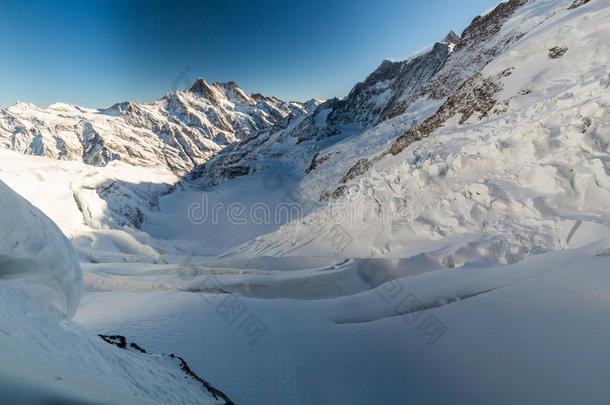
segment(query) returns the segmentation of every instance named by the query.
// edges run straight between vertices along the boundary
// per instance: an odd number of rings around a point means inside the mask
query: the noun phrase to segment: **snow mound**
[[[55,304],[69,319],[73,316],[78,306],[82,289],[82,276],[76,253],[68,240],[54,223],[39,210],[0,181],[0,221],[2,228],[0,235],[0,280],[14,283],[32,295],[39,296]]]
[[[215,404],[227,402],[215,399],[211,393],[204,390],[199,382],[185,374],[178,361],[168,356],[143,353],[133,350],[124,350],[107,343],[95,334],[85,330],[73,321],[57,322],[55,308],[14,288],[0,284],[0,384],[0,403],[23,404],[41,403],[81,404],[85,403],[108,404]]]

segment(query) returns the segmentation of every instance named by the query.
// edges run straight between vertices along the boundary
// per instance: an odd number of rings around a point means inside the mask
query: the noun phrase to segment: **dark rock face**
[[[362,158],[355,163],[342,178],[340,182],[345,183],[350,180],[360,176],[364,174],[371,168],[375,160],[371,160],[364,158]]]
[[[567,47],[563,47],[555,46],[557,47],[550,48],[548,51],[548,57],[551,59],[557,59],[561,57],[567,52],[568,48]]]
[[[255,151],[265,143],[269,135],[267,132],[257,134],[235,144],[229,146],[217,155],[202,165],[198,166],[187,175],[187,179],[190,181],[200,182],[202,186],[219,185],[222,181],[234,179],[255,172],[248,164],[256,160],[257,156]]]
[[[211,394],[215,399],[221,401],[226,405],[234,405],[234,403],[226,394],[212,386],[209,382],[203,379],[193,371],[182,357],[171,354],[168,356],[163,354],[160,356],[166,356],[179,362],[180,369],[188,376],[201,384],[205,390]],[[106,342],[106,343],[114,345],[121,349],[128,350],[127,341],[126,337],[121,335],[105,335],[99,334],[98,336]],[[149,354],[143,348],[134,342],[132,342],[128,346],[142,354]]]
[[[192,92],[204,97],[209,93],[211,89],[205,80],[201,78],[198,78],[193,84],[189,90]]]
[[[487,116],[498,101],[493,97],[503,89],[500,79],[513,73],[511,69],[507,69],[496,76],[483,79],[480,74],[477,74],[467,81],[451,96],[447,100],[439,109],[436,113],[427,119],[420,125],[408,131],[397,139],[388,151],[384,152],[381,157],[389,154],[396,155],[401,152],[409,145],[413,142],[422,139],[441,127],[447,120],[459,114],[460,118],[459,123],[462,124],[477,113],[477,119],[481,119]]]
[[[450,53],[449,42],[437,42],[431,50],[419,56],[399,62],[392,62],[388,60],[384,60],[381,65],[362,82],[357,84],[345,99],[338,101],[335,105],[332,112],[328,115],[328,120],[334,124],[358,124],[363,128],[375,124],[391,115],[400,106],[402,101],[406,100],[425,84],[442,68]],[[446,37],[455,39],[456,35],[452,32]]]
[[[451,52],[451,48],[459,39],[455,33],[449,32],[445,41],[436,43],[429,51],[401,62],[383,61],[380,66],[363,81],[355,85],[345,99],[332,99],[320,104],[310,113],[304,116],[290,115],[278,121],[270,128],[263,130],[224,150],[215,157],[192,171],[189,176],[189,180],[198,180],[205,185],[215,185],[225,180],[254,172],[245,168],[260,159],[291,158],[286,156],[274,156],[274,146],[286,142],[293,138],[302,150],[306,160],[300,163],[305,166],[304,172],[309,173],[323,162],[312,157],[317,152],[315,144],[342,133],[342,128],[350,127],[362,130],[403,113],[407,107],[407,101],[433,78],[444,65]]]
[[[433,99],[442,99],[447,97],[455,91],[470,77],[480,71],[492,60],[520,38],[519,33],[508,33],[500,38],[498,34],[505,22],[521,7],[526,4],[528,0],[510,0],[500,4],[493,10],[484,16],[477,16],[463,32],[459,41],[455,46],[444,67],[429,83],[420,90],[416,97],[422,97],[427,96]]]
[[[243,166],[237,165],[229,168],[228,171],[227,176],[231,179],[249,174],[250,170],[247,166]]]
[[[122,349],[126,349],[126,339],[124,336],[120,335],[101,335],[97,335],[105,341],[105,342],[116,346]]]
[[[455,32],[451,30],[447,36],[445,37],[444,42],[451,44],[460,44],[458,43],[462,40],[461,39]]]
[[[320,164],[324,162],[330,158],[330,155],[320,156],[322,157],[318,156],[321,154],[317,153],[313,156],[313,157],[309,167],[306,169],[305,173],[307,174],[311,172],[317,168]]]
[[[219,390],[215,388],[209,383],[205,380],[200,377],[194,372],[191,369],[187,363],[182,357],[170,354],[169,358],[176,359],[180,362],[180,368],[189,376],[197,381],[203,385],[205,389],[211,393],[215,399],[224,401],[224,405],[234,405],[234,402],[227,397],[224,393]]]
[[[574,9],[583,5],[589,2],[591,0],[576,0],[567,8],[570,9]]]
[[[512,16],[517,9],[527,3],[527,0],[510,0],[500,4],[491,12],[483,16],[477,16],[463,32],[460,43],[456,46],[455,51],[459,51],[468,47],[488,40],[498,33],[505,21]]]

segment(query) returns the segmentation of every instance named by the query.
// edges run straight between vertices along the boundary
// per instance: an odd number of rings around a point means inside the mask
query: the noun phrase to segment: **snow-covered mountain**
[[[344,138],[355,135],[387,119],[404,114],[408,100],[412,100],[445,64],[453,49],[460,40],[452,30],[443,41],[435,43],[431,48],[406,60],[398,62],[384,60],[379,67],[362,82],[356,84],[345,98],[335,98],[322,103],[307,114],[300,116],[291,116],[272,127],[259,132],[233,145],[205,164],[198,167],[189,175],[189,179],[194,180],[201,184],[218,184],[226,179],[230,179],[258,171],[265,167],[263,163],[268,160],[277,161],[289,166],[297,165],[300,172],[305,161],[309,162],[319,150]]]
[[[610,395],[605,379],[610,371],[606,350],[610,330],[607,326],[610,275],[610,0],[508,0],[473,21],[459,36],[452,32],[428,49],[402,62],[385,61],[344,98],[295,104],[245,93],[233,82],[210,85],[199,79],[189,90],[174,92],[153,104],[125,103],[101,111],[56,104],[45,109],[18,104],[2,112],[0,123],[0,222],[9,233],[0,236],[0,357],[0,403],[6,387],[40,388],[53,399],[81,399],[86,391],[99,403],[353,403],[606,403]]]
[[[505,263],[518,261],[533,253],[559,249],[567,246],[571,229],[586,222],[593,227],[610,225],[608,158],[608,67],[609,55],[604,24],[588,28],[591,18],[602,19],[608,12],[607,3],[602,0],[571,8],[572,2],[512,0],[501,4],[484,16],[475,18],[442,68],[429,83],[447,82],[448,95],[437,100],[424,89],[403,114],[316,152],[309,166],[304,163],[298,189],[300,198],[320,207],[304,218],[247,244],[238,250],[239,254],[308,254],[314,251],[333,252],[324,231],[311,234],[309,224],[337,223],[357,239],[344,255],[404,255],[422,239],[443,241],[462,239],[455,248],[437,253],[439,263],[457,264],[482,258]],[[405,123],[404,117],[412,113],[420,119]],[[204,166],[214,164],[221,154]]]
[[[349,161],[350,156],[343,156],[340,150],[334,149],[332,153],[325,153],[324,149],[346,137],[368,136],[367,129],[390,125],[398,131],[413,127],[431,114],[468,79],[480,72],[483,67],[511,46],[524,34],[528,27],[509,26],[501,29],[512,15],[525,4],[527,0],[511,0],[500,4],[486,15],[476,17],[459,37],[452,31],[440,42],[435,43],[432,47],[404,61],[398,62],[385,61],[361,83],[356,84],[346,98],[329,100],[307,114],[258,133],[234,145],[194,170],[189,177],[203,184],[218,184],[226,179],[258,171],[265,167],[263,162],[271,160],[290,167],[298,173],[309,172],[325,161],[333,164]],[[383,129],[386,140],[396,136]]]
[[[248,95],[234,82],[209,84],[200,77],[189,90],[172,92],[152,104],[129,102],[118,103],[106,109],[92,109],[59,103],[43,108],[30,104],[18,103],[0,112],[0,146],[23,153],[66,160],[77,160],[91,165],[102,166],[113,160],[119,160],[135,165],[163,165],[177,173],[184,173],[195,166],[204,162],[224,147],[258,132],[291,115],[298,116],[306,112],[304,103],[286,102],[257,94]]]

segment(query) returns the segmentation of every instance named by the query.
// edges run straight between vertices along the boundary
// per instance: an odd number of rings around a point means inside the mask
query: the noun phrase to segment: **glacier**
[[[606,403],[610,394],[604,379],[610,370],[607,357],[610,248],[610,0],[510,0],[475,18],[460,36],[452,32],[431,47],[404,61],[385,61],[344,97],[300,103],[247,94],[234,82],[210,84],[200,78],[187,90],[176,90],[153,104],[125,103],[98,110],[58,104],[44,108],[20,104],[0,112],[0,236],[0,401],[31,391],[34,397],[107,403],[223,403],[223,399],[184,372],[178,357],[187,362],[190,370],[236,403],[474,403]],[[148,352],[111,345],[97,335],[122,337]]]

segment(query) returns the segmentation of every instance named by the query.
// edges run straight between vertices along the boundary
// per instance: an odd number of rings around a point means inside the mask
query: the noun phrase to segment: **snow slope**
[[[0,357],[0,403],[45,403],[144,404],[164,404],[171,403],[194,404],[210,404],[223,403],[204,390],[198,382],[185,376],[177,361],[166,356],[145,354],[132,350],[124,350],[106,343],[95,334],[84,329],[73,321],[60,322],[60,314],[53,307],[0,282]]]
[[[0,221],[2,228],[0,239],[0,352],[0,403],[97,403],[102,404],[151,403],[226,403],[203,388],[197,380],[187,376],[176,358],[122,350],[108,344],[95,334],[87,331],[71,320],[79,304],[83,282],[77,255],[73,247],[53,222],[40,211],[0,181]]]
[[[88,328],[107,333],[123,330],[133,339],[159,351],[178,350],[186,356],[195,370],[205,370],[208,363],[216,365],[206,374],[237,403],[251,404],[420,403],[512,404],[517,403],[605,403],[610,397],[605,379],[610,367],[605,347],[610,331],[602,319],[607,319],[610,285],[607,256],[594,256],[610,246],[610,239],[577,249],[532,256],[517,264],[501,266],[466,265],[458,269],[432,267],[419,257],[404,261],[377,259],[343,263],[339,260],[305,257],[207,262],[197,258],[188,266],[171,269],[149,266],[137,270],[134,265],[115,265],[113,269],[95,269],[107,279],[121,279],[121,289],[87,294],[76,319]],[[191,287],[171,291],[135,289],[135,285],[146,280]],[[240,326],[253,314],[264,325],[259,333],[250,334]],[[245,311],[236,321],[226,317],[225,305],[232,301]],[[211,287],[216,283],[233,294],[216,294]],[[409,296],[417,304],[404,305]]]

